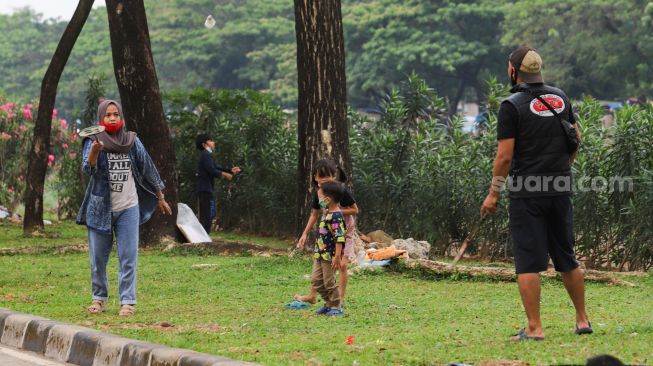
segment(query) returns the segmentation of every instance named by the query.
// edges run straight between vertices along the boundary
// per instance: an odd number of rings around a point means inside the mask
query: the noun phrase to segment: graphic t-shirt
[[[107,152],[109,175],[109,181],[111,192],[112,211],[115,212],[124,210],[132,207],[138,205],[138,197],[134,180],[131,168],[131,162],[127,153],[113,153]]]
[[[346,229],[344,217],[340,211],[332,212],[326,212],[322,217],[319,224],[319,234],[314,249],[314,258],[319,259],[320,258],[329,262],[336,253],[336,243],[342,243],[344,252]]]

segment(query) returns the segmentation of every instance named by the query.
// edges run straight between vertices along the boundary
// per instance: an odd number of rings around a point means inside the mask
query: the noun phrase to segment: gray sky
[[[61,18],[68,21],[71,18],[78,3],[78,0],[0,0],[0,13],[8,14],[13,12],[14,10],[28,6],[43,14],[44,18]],[[105,6],[105,0],[95,0],[94,7]]]

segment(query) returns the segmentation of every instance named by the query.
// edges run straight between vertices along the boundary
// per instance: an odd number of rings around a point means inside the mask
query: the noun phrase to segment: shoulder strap
[[[562,119],[560,116],[560,114],[553,109],[549,103],[540,96],[534,93],[531,93],[531,95],[532,95],[549,109],[558,120],[561,124],[562,123]]]
[[[545,101],[542,97],[531,90],[527,89],[523,89],[527,92],[536,98],[550,110],[555,116],[562,125],[562,119],[558,113],[553,109],[549,103]]]

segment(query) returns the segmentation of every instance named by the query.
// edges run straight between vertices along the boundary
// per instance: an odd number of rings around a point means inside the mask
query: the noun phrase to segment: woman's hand
[[[165,200],[166,199],[160,199],[158,202],[158,206],[161,211],[162,214],[166,214],[171,215],[172,213],[171,207],[169,205]]]
[[[103,142],[100,141],[96,139],[92,142],[91,149],[91,153],[95,153],[96,154],[100,152],[103,148],[104,147]]]
[[[103,148],[104,146],[102,142],[95,139],[92,143],[91,148],[88,159],[89,164],[93,167],[96,165],[98,157],[100,152]]]

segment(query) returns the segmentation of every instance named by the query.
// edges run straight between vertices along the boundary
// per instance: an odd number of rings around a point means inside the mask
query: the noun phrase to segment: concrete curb
[[[70,325],[35,316],[0,308],[0,344],[11,347],[41,354],[52,360],[82,366],[243,366],[255,364],[199,353],[189,350],[172,348],[155,344],[147,343],[100,332],[92,329]]]

